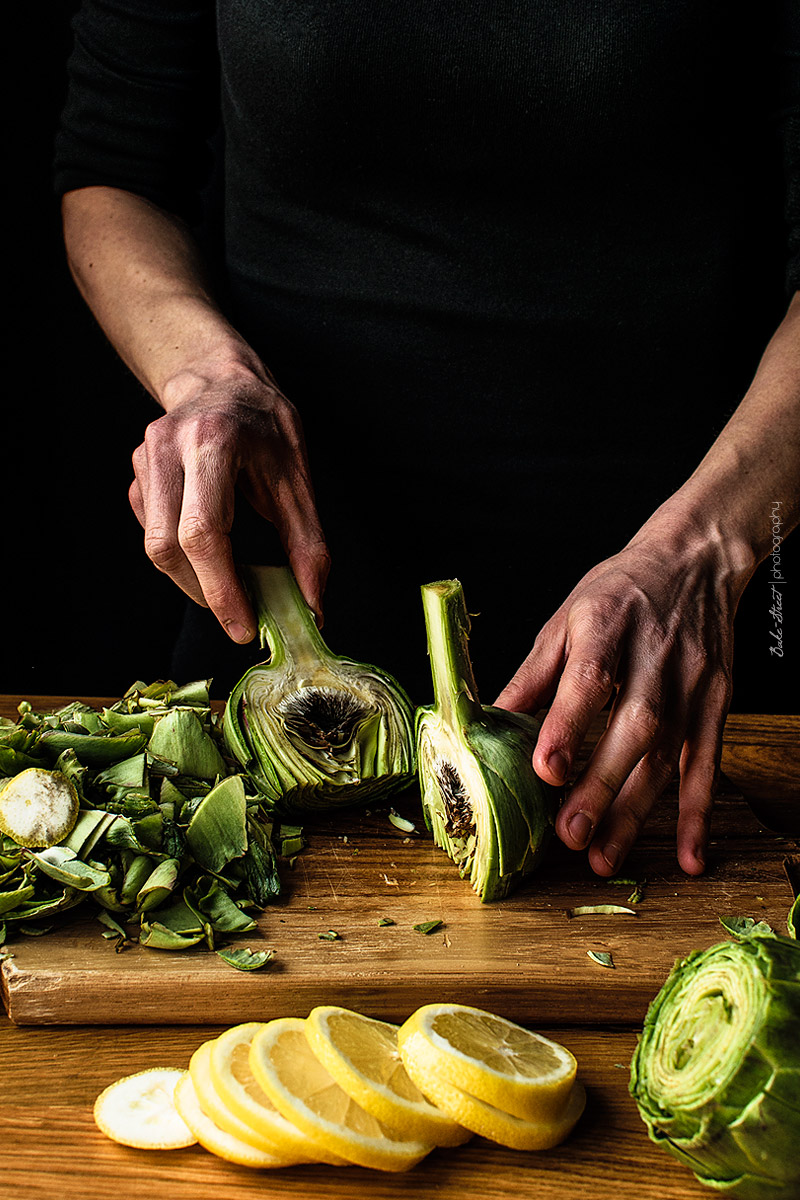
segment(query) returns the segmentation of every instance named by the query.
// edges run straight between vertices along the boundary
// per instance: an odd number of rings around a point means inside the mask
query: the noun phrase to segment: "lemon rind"
[[[274,1019],[257,1033],[251,1044],[250,1062],[252,1071],[260,1085],[281,1113],[309,1136],[317,1139],[329,1149],[354,1164],[385,1171],[402,1172],[410,1169],[423,1159],[434,1148],[433,1144],[394,1138],[392,1129],[386,1127],[387,1137],[381,1139],[365,1136],[355,1137],[344,1132],[341,1127],[314,1113],[300,1098],[288,1092],[272,1070],[269,1060],[269,1048],[287,1031],[304,1032],[305,1020],[289,1017]]]
[[[310,1012],[305,1025],[306,1038],[314,1054],[343,1090],[366,1111],[386,1125],[395,1129],[406,1139],[430,1143],[440,1147],[453,1147],[463,1144],[472,1137],[471,1133],[425,1099],[420,1103],[400,1097],[389,1087],[365,1076],[337,1046],[329,1033],[329,1017],[334,1014],[346,1014],[359,1020],[372,1022],[397,1031],[399,1026],[366,1017],[354,1011],[337,1006],[318,1006]]]

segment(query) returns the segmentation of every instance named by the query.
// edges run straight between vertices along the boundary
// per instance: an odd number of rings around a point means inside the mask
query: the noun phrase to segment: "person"
[[[384,665],[419,692],[426,668],[416,588],[430,579],[459,576],[472,611],[476,675],[495,686],[499,706],[546,712],[533,762],[540,776],[558,786],[571,775],[591,721],[607,710],[606,730],[559,811],[557,833],[602,876],[617,871],[670,778],[679,771],[678,862],[689,875],[703,872],[723,726],[731,695],[733,617],[747,583],[773,547],[770,515],[778,504],[785,536],[800,516],[800,105],[798,7],[786,0],[743,14],[696,1],[574,6],[471,0],[467,3],[241,0],[146,0],[86,0],[75,18],[69,92],[55,158],[68,257],[77,284],[122,359],[161,408],[134,454],[130,498],[151,560],[191,598],[181,662],[208,663],[216,627],[233,654],[253,641],[256,622],[235,567],[245,553],[266,556],[271,522],[307,601],[345,653]]]

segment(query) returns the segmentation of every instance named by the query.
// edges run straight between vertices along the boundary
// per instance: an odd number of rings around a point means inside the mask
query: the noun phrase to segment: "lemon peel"
[[[362,1166],[388,1171],[405,1171],[417,1164],[433,1147],[431,1143],[405,1139],[360,1106],[342,1089],[314,1054],[305,1035],[305,1021],[297,1018],[279,1018],[267,1023],[254,1036],[250,1051],[250,1065],[258,1082],[282,1114],[328,1150]]]
[[[210,1080],[225,1107],[274,1146],[274,1153],[294,1162],[322,1162],[332,1166],[346,1165],[346,1160],[320,1145],[280,1112],[266,1093],[253,1073],[250,1063],[250,1050],[252,1039],[264,1025],[258,1022],[247,1022],[230,1028],[214,1040],[210,1048],[209,1063]]]
[[[584,1111],[586,1100],[585,1090],[582,1084],[576,1081],[572,1088],[566,1105],[552,1121],[527,1121],[492,1106],[437,1076],[415,1071],[413,1067],[408,1071],[429,1098],[463,1126],[490,1140],[516,1150],[539,1151],[553,1148],[567,1137]]]
[[[305,1034],[313,1053],[343,1090],[366,1111],[410,1140],[419,1140],[439,1146],[457,1146],[470,1139],[471,1132],[455,1122],[426,1098],[409,1076],[403,1064],[397,1045],[398,1026],[368,1017],[340,1006],[318,1006],[309,1013],[305,1026]]]
[[[186,1071],[176,1085],[174,1095],[176,1107],[185,1123],[192,1131],[196,1140],[208,1151],[229,1162],[255,1168],[279,1168],[287,1165],[284,1160],[241,1140],[218,1126],[202,1109],[190,1074]]]
[[[422,1006],[411,1015],[398,1031],[398,1045],[403,1062],[410,1076],[430,1099],[429,1091],[419,1081],[442,1080],[489,1105],[526,1121],[550,1123],[558,1118],[568,1103],[576,1076],[577,1064],[573,1055],[563,1046],[495,1014],[465,1005],[440,1003]]]

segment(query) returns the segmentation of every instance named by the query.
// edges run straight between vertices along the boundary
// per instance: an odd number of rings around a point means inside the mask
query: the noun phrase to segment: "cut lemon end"
[[[255,1168],[279,1168],[289,1165],[282,1159],[248,1144],[218,1126],[202,1109],[190,1074],[186,1072],[175,1086],[174,1095],[175,1105],[183,1120],[192,1131],[195,1140],[211,1153],[232,1163]]]
[[[0,791],[0,831],[25,848],[45,848],[58,844],[72,831],[79,814],[79,798],[74,785],[62,772],[34,767],[23,770],[6,782]]]
[[[449,1083],[440,1077],[419,1074],[416,1079],[420,1087],[424,1086],[430,1100],[438,1105],[455,1120],[485,1138],[516,1150],[537,1151],[550,1149],[560,1144],[571,1132],[584,1110],[586,1101],[585,1089],[578,1080],[573,1084],[566,1106],[561,1109],[558,1117],[551,1121],[527,1121],[499,1109]]]
[[[419,1085],[419,1078],[439,1078],[488,1104],[523,1120],[550,1123],[565,1110],[575,1081],[577,1066],[574,1056],[563,1046],[494,1014],[468,1006],[453,1004],[430,1004],[419,1009],[400,1027],[397,1046],[410,1077]]]
[[[351,1162],[378,1170],[403,1171],[413,1167],[433,1149],[433,1144],[404,1138],[360,1106],[338,1084],[314,1054],[306,1037],[304,1019],[280,1018],[267,1023],[253,1038],[250,1053],[251,1068],[260,1085],[283,1115],[321,1145]]]
[[[94,1119],[99,1129],[109,1138],[120,1144],[140,1149],[178,1149],[192,1145],[198,1140],[177,1109],[174,1098],[175,1085],[188,1073],[179,1068],[150,1068],[123,1078],[108,1086],[97,1098],[94,1105]]]
[[[313,1053],[344,1092],[366,1111],[407,1140],[416,1140],[439,1146],[456,1146],[468,1141],[472,1134],[428,1101],[406,1072],[397,1045],[398,1026],[368,1017],[338,1006],[318,1006],[310,1012],[305,1024],[305,1035]]]
[[[233,1026],[211,1042],[209,1057],[210,1082],[224,1107],[274,1147],[274,1153],[294,1162],[323,1162],[332,1166],[349,1165],[345,1159],[321,1146],[281,1113],[259,1083],[250,1066],[250,1047],[253,1038],[264,1026],[256,1021]]]
[[[259,1151],[280,1159],[283,1165],[293,1165],[317,1160],[301,1156],[285,1156],[274,1140],[257,1131],[228,1108],[214,1086],[210,1070],[210,1064],[213,1039],[201,1045],[193,1054],[188,1067],[197,1100],[204,1114],[221,1130]]]

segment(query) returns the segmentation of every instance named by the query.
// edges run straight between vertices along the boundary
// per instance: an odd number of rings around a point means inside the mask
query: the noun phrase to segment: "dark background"
[[[19,274],[13,282],[7,363],[20,362],[19,381],[8,390],[0,486],[3,540],[0,616],[4,648],[0,663],[0,692],[18,694],[117,695],[137,678],[149,680],[169,675],[171,648],[185,607],[182,595],[144,556],[141,531],[128,505],[127,491],[132,475],[130,457],[147,423],[160,414],[158,408],[118,360],[77,294],[64,260],[58,211],[50,180],[52,138],[63,99],[73,3],[54,3],[37,12],[38,25],[29,34],[38,51],[37,71],[26,73],[17,109],[26,165],[22,187],[15,186],[8,233],[8,260],[20,259]],[[742,602],[737,623],[734,708],[740,711],[800,712],[796,693],[799,668],[800,613],[793,598],[800,586],[800,554],[797,535],[782,550],[785,653],[782,659],[769,655],[772,627],[769,563],[760,568]]]

